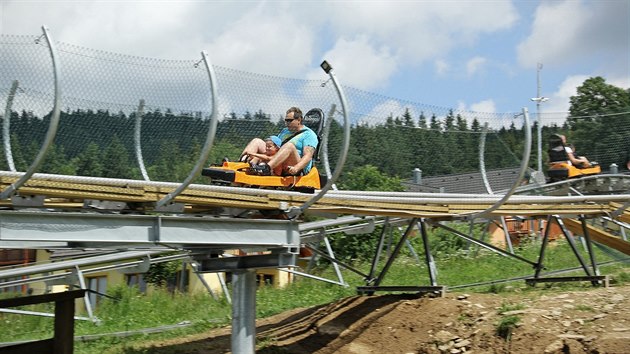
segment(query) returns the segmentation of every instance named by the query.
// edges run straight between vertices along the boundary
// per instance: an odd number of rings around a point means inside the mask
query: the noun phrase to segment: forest
[[[482,126],[477,118],[468,121],[452,110],[444,117],[426,116],[422,113],[414,118],[408,109],[402,116],[387,116],[378,124],[352,124],[349,155],[344,166],[345,176],[356,168],[367,165],[375,166],[384,175],[403,179],[411,177],[414,168],[420,168],[425,176],[443,175],[479,171],[479,148]],[[137,163],[134,137],[135,113],[127,114],[102,110],[76,109],[62,111],[57,135],[39,172],[70,175],[139,179],[143,178]],[[607,84],[602,77],[587,79],[578,89],[577,95],[571,97],[569,117],[562,125],[551,124],[542,126],[543,150],[547,150],[545,141],[552,133],[563,133],[576,144],[579,153],[599,162],[605,170],[612,162],[624,167],[630,158],[630,91]],[[147,112],[142,116],[141,145],[144,162],[151,180],[168,181],[183,181],[196,162],[208,131],[208,120],[193,114],[176,114],[167,110]],[[277,133],[284,125],[281,119],[275,122],[262,110],[239,117],[232,113],[218,123],[216,136],[207,164],[217,163],[224,157],[236,159],[247,142],[254,137],[265,137]],[[25,171],[39,150],[49,125],[50,116],[40,117],[29,111],[14,112],[10,116],[12,156],[17,171]],[[486,169],[518,166],[521,160],[525,135],[522,128],[513,122],[510,126],[488,131],[485,141],[484,165]],[[329,160],[333,168],[341,149],[342,127],[333,119],[330,129],[328,148]],[[536,155],[533,147],[529,166],[536,169]],[[532,147],[536,146],[536,121],[532,127]],[[7,159],[2,158],[0,169],[9,170]],[[199,178],[198,183],[209,183],[203,178]]]

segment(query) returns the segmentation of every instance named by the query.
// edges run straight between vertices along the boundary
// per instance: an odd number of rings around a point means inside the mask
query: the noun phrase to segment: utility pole
[[[549,98],[541,96],[540,72],[543,67],[543,63],[537,63],[537,97],[530,99],[536,102],[537,114],[537,139],[538,161],[538,170],[541,174],[543,173],[542,164],[542,124],[540,110],[540,106],[542,102],[549,100]]]

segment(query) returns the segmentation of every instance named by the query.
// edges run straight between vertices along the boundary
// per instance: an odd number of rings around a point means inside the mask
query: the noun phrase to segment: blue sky
[[[569,98],[587,77],[602,76],[611,84],[625,88],[630,88],[630,0],[504,1],[223,1],[58,1],[0,0],[0,31],[4,34],[39,34],[41,25],[47,25],[56,40],[91,48],[138,56],[171,59],[196,59],[202,49],[207,51],[213,64],[234,69],[291,78],[322,79],[319,63],[325,58],[334,66],[336,75],[342,84],[394,98],[438,106],[483,112],[515,112],[526,106],[533,113],[536,105],[529,100],[537,95],[537,63],[541,63],[541,95],[551,99],[542,105],[543,112],[568,111]]]

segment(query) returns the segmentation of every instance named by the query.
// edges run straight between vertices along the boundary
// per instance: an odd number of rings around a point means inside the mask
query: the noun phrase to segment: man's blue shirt
[[[300,133],[295,136],[288,141],[296,146],[298,153],[301,158],[304,154],[304,147],[310,146],[316,149],[318,144],[318,139],[316,133],[311,129],[305,126]],[[289,137],[294,134],[287,129],[289,128],[284,128],[277,136],[283,141]],[[304,174],[307,174],[311,170],[313,163],[312,158],[303,170]]]

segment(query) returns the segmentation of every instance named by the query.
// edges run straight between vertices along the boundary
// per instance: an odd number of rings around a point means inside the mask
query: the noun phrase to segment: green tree
[[[133,178],[132,173],[132,167],[127,150],[118,137],[114,135],[114,137],[109,145],[103,153],[103,176],[111,178]]]
[[[74,175],[76,171],[76,167],[73,162],[67,158],[63,148],[55,144],[52,144],[46,153],[41,169],[42,172],[49,173],[67,175]]]
[[[403,115],[403,122],[404,126],[409,127],[415,127],[414,121],[409,110],[409,108],[406,108],[405,112]]]
[[[76,160],[77,172],[76,170],[77,175],[84,176],[103,176],[103,165],[102,160],[101,151],[99,147],[95,142],[91,142],[82,153],[80,153]]]
[[[568,120],[570,130],[567,141],[575,143],[580,154],[588,157],[591,161],[596,160],[606,167],[613,163],[620,164],[625,164],[630,157],[630,102],[630,95],[628,91],[607,83],[603,77],[594,77],[585,80],[583,84],[577,88],[577,95],[570,97],[570,112],[571,116]]]
[[[341,189],[353,190],[376,191],[403,191],[404,189],[399,178],[395,177],[391,177],[386,174],[379,172],[378,168],[372,165],[366,165],[357,168],[351,171],[345,176],[340,184]]]
[[[630,94],[624,89],[606,83],[605,79],[599,76],[585,80],[583,84],[577,88],[577,95],[570,97],[570,107],[569,112],[572,117],[593,116],[611,113],[627,112],[630,105]]]

